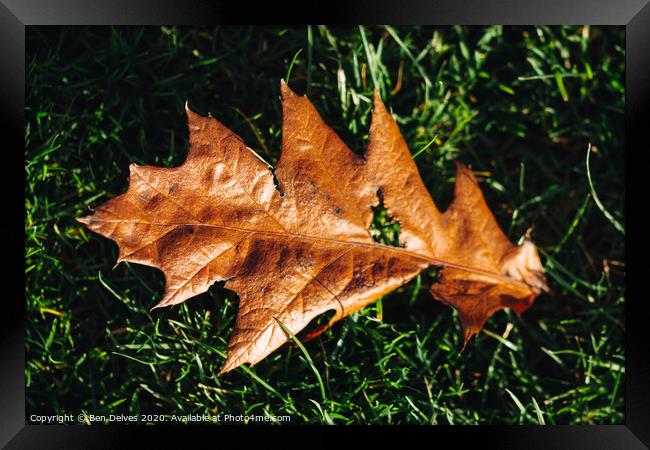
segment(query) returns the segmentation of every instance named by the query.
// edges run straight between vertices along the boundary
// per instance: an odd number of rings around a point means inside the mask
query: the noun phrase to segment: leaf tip
[[[455,163],[456,173],[459,174],[465,175],[473,179],[474,179],[473,173],[468,166],[463,163],[459,160],[456,159],[454,162]]]
[[[386,112],[386,109],[384,104],[381,98],[380,90],[377,88],[374,89],[373,98],[373,102],[374,110],[380,112]]]
[[[227,365],[224,365],[219,371],[216,376],[219,377],[229,372],[231,370],[225,366]]]
[[[81,217],[76,217],[75,220],[85,225],[87,225],[90,223],[91,217],[92,216],[85,216]]]
[[[88,228],[94,231],[95,228],[101,225],[102,221],[95,216],[95,214],[91,214],[89,215],[75,218],[76,221],[84,225]]]
[[[471,198],[482,198],[482,194],[480,190],[479,184],[471,168],[458,160],[455,160],[456,176],[454,191],[454,202],[464,197]]]
[[[191,122],[200,118],[202,117],[194,111],[189,107],[189,100],[186,100],[185,103],[184,107],[188,121],[189,122]]]
[[[291,90],[287,84],[284,79],[281,79],[280,86],[282,98],[284,100],[295,97],[297,97],[297,94],[292,90]]]
[[[139,168],[142,167],[135,163],[131,163],[129,166],[129,172],[130,176],[138,173]]]
[[[166,306],[166,305],[161,302],[157,303],[157,304],[150,308],[149,313],[151,313],[156,309]]]
[[[479,332],[474,327],[464,326],[464,338],[462,346],[460,350],[461,353],[465,350],[466,346],[473,336],[474,336]]]
[[[221,368],[217,374],[217,378],[218,377],[227,373],[233,370],[239,366],[240,365],[242,365],[236,360],[231,358],[230,355],[230,350],[227,354],[226,360]]]

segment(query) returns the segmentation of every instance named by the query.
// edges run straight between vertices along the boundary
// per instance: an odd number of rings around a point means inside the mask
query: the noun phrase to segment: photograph
[[[30,425],[621,425],[626,423],[625,276],[626,27],[617,25],[411,25],[31,26],[25,26],[24,176],[25,180],[25,422]]]

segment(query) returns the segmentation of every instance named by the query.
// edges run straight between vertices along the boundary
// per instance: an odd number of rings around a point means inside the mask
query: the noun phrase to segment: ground
[[[624,67],[625,61],[623,27],[310,27],[171,27],[44,27],[27,29],[26,138],[26,414],[85,414],[89,424],[91,415],[220,413],[291,416],[292,423],[378,424],[608,424],[624,422]],[[171,167],[185,160],[188,144],[184,102],[202,114],[212,113],[272,164],[278,159],[281,141],[280,81],[283,77],[298,94],[307,94],[326,121],[355,152],[364,152],[369,124],[372,92],[376,86],[397,120],[434,201],[443,210],[451,199],[455,158],[471,166],[499,223],[514,243],[531,227],[552,289],[520,317],[508,311],[496,313],[461,353],[462,332],[455,312],[431,299],[427,287],[432,274],[425,274],[337,325],[315,340],[281,348],[259,364],[217,378],[236,313],[237,295],[217,286],[177,307],[148,311],[163,294],[163,275],[154,269],[124,262],[116,267],[117,245],[89,232],[74,220],[127,188],[129,163]],[[398,225],[378,209],[372,235],[385,242],[395,242]]]

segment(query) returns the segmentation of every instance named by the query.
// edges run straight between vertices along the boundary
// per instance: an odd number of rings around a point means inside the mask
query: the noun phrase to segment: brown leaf
[[[298,97],[282,82],[283,129],[281,157],[275,171],[280,190],[276,189],[271,171],[241,139],[212,117],[201,117],[186,107],[190,132],[190,150],[186,161],[176,169],[131,165],[128,191],[102,205],[90,216],[79,219],[92,230],[116,241],[119,247],[118,261],[129,261],[156,267],[165,272],[166,286],[164,297],[154,308],[177,304],[208,290],[213,283],[226,280],[225,287],[239,293],[240,305],[222,374],[244,363],[257,363],[288,340],[275,318],[296,334],[317,316],[332,309],[336,313],[324,329],[405,283],[432,264],[442,267],[442,281],[430,287],[435,298],[458,309],[468,339],[494,311],[508,306],[519,313],[529,306],[537,293],[547,289],[534,245],[528,242],[516,248],[504,236],[490,212],[470,171],[459,163],[455,199],[449,210],[442,215],[431,200],[396,124],[376,93],[366,160],[354,154],[326,124],[306,97]],[[379,203],[379,190],[389,213],[400,222],[402,248],[377,244],[369,233],[373,207]]]
[[[457,173],[453,203],[443,215],[439,212],[422,182],[407,146],[394,120],[386,110],[379,96],[375,93],[375,106],[370,132],[370,140],[367,152],[369,177],[373,177],[374,185],[381,188],[386,206],[390,214],[399,220],[402,242],[408,250],[427,256],[435,265],[446,267],[441,273],[441,279],[429,288],[434,298],[457,309],[465,332],[464,344],[481,329],[487,318],[499,309],[510,308],[519,314],[528,308],[539,293],[548,291],[537,249],[527,237],[521,246],[514,246],[502,232],[487,205],[472,172],[460,162],[456,163]]]

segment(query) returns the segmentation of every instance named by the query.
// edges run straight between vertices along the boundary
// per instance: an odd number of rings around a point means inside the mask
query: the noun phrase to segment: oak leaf
[[[445,213],[440,213],[425,188],[407,146],[392,116],[376,92],[368,146],[364,159],[353,153],[324,122],[308,99],[297,95],[282,82],[282,154],[275,170],[278,188],[269,167],[235,134],[212,117],[202,117],[186,107],[191,143],[186,162],[175,168],[130,165],[129,190],[103,204],[89,216],[78,219],[92,230],[115,241],[119,247],[118,262],[128,261],[160,268],[166,277],[165,295],[154,308],[177,304],[203,292],[219,280],[239,295],[239,308],[222,374],[244,363],[256,364],[289,339],[277,320],[295,335],[322,312],[336,311],[329,323],[313,332],[312,336],[402,285],[430,266],[440,267],[440,279],[429,288],[436,299],[457,309],[465,332],[465,343],[495,311],[508,307],[519,314],[531,305],[537,293],[548,290],[535,246],[528,240],[518,247],[510,243],[496,223],[470,170],[458,162],[455,198]],[[375,243],[369,232],[374,207],[382,197],[387,212],[400,223],[400,247]]]

